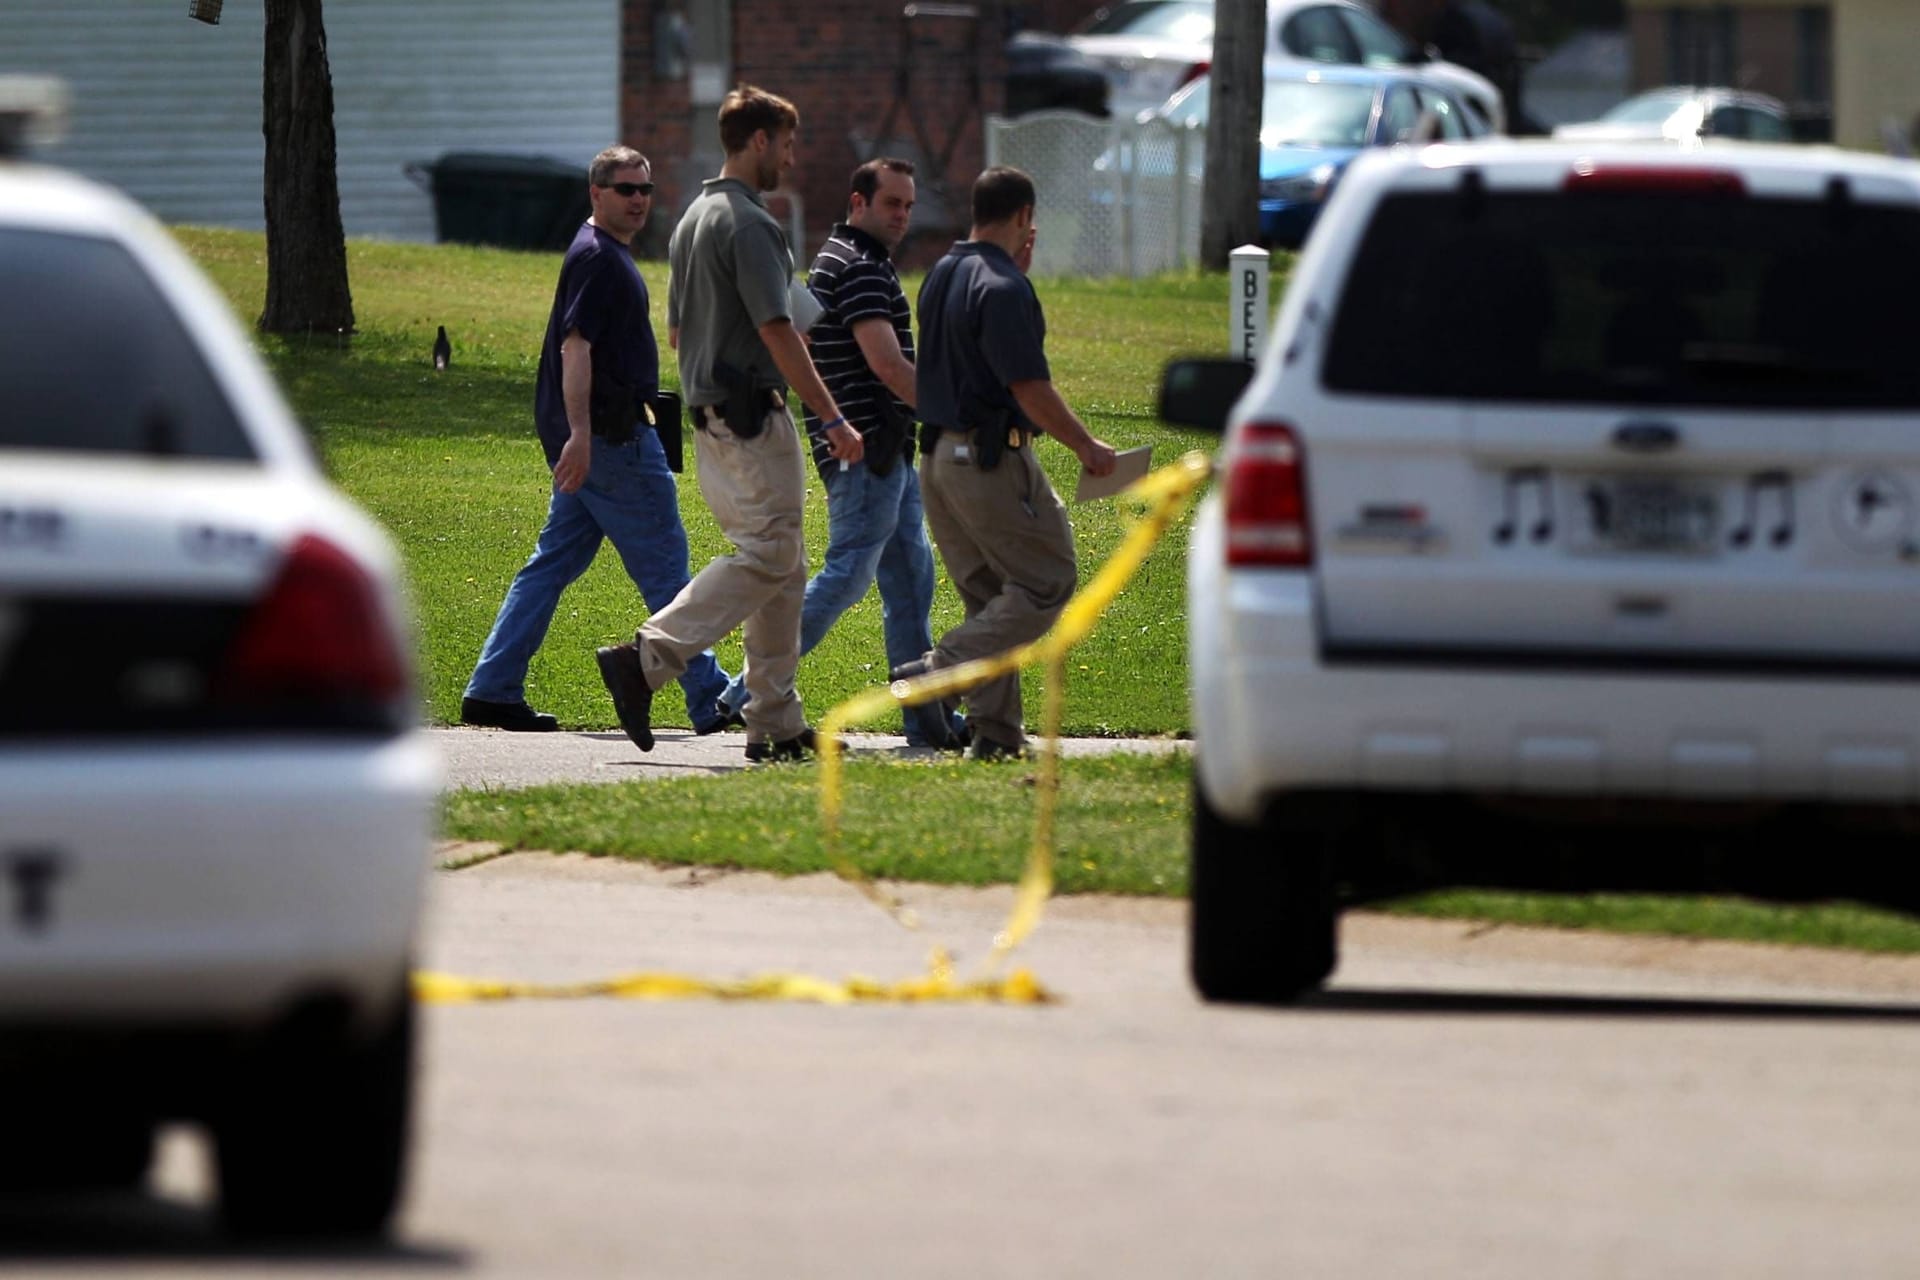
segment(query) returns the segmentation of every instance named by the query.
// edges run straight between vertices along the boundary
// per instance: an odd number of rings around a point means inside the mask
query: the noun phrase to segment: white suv
[[[1218,490],[1200,510],[1189,559],[1190,652],[1196,760],[1191,961],[1197,988],[1212,999],[1283,1000],[1317,985],[1334,967],[1340,905],[1441,883],[1732,890],[1779,897],[1856,896],[1912,906],[1920,769],[1920,358],[1911,318],[1920,302],[1920,168],[1858,154],[1730,144],[1661,153],[1628,144],[1488,143],[1371,154],[1354,163],[1294,269],[1271,343],[1229,419]],[[1203,426],[1232,366],[1185,363],[1172,367],[1162,394],[1168,419]]]
[[[412,1083],[411,958],[436,808],[438,765],[418,726],[394,554],[381,531],[327,485],[272,382],[220,298],[157,224],[110,190],[0,157],[0,1083],[10,1101],[0,1151],[0,1189],[138,1182],[147,1169],[156,1123],[177,1118],[207,1122],[216,1142],[223,1211],[244,1232],[369,1233],[387,1224],[400,1184]]]

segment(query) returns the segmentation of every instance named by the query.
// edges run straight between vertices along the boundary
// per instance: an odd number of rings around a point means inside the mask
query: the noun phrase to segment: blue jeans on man
[[[563,590],[589,568],[604,538],[611,541],[651,612],[663,609],[689,581],[687,538],[678,514],[677,487],[656,433],[642,428],[625,444],[613,444],[594,436],[588,478],[575,494],[554,493],[532,556],[513,579],[465,692],[465,697],[503,704],[523,703],[528,665],[544,639]],[[707,732],[725,722],[718,701],[729,680],[709,650],[697,656],[679,678],[693,728]]]
[[[802,610],[800,654],[810,653],[844,612],[863,597],[870,586],[878,582],[888,668],[922,657],[932,646],[929,618],[935,583],[934,556],[926,535],[918,480],[912,463],[901,457],[884,477],[875,475],[865,463],[853,463],[844,470],[829,468],[824,479],[828,502],[829,540],[822,568],[807,583]],[[903,709],[907,742],[911,746],[944,745],[964,730],[964,720],[933,703]],[[749,700],[741,678],[736,676],[720,699],[724,708],[735,713]]]

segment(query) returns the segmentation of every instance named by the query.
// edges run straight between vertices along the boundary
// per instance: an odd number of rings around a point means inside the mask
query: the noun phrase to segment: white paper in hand
[[[1096,478],[1082,466],[1075,495],[1076,503],[1091,501],[1117,494],[1148,472],[1151,460],[1151,445],[1116,452],[1114,470],[1106,476]]]
[[[790,282],[789,301],[790,319],[797,332],[806,333],[815,325],[824,313],[824,308],[805,283],[795,280]]]

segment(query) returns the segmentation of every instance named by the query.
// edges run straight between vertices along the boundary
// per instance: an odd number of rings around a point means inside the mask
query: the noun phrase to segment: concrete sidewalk
[[[446,762],[446,789],[512,788],[557,782],[611,783],[662,777],[719,774],[746,768],[744,732],[734,731],[700,737],[687,730],[656,730],[654,751],[643,754],[620,732],[511,733],[493,729],[435,728],[427,731]],[[1090,756],[1121,752],[1154,753],[1186,749],[1190,742],[1163,738],[1064,738],[1061,749],[1066,756]],[[879,755],[908,759],[935,759],[947,754],[928,748],[908,748],[899,735],[859,734],[845,738],[850,758]]]

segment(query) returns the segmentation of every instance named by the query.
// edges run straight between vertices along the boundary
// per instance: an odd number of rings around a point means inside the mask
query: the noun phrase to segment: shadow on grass
[[[1371,1014],[1390,1013],[1468,1017],[1482,1016],[1587,1019],[1659,1019],[1711,1021],[1816,1021],[1920,1023],[1920,1005],[1828,1001],[1585,996],[1337,989],[1302,997],[1296,1011],[1329,1014]]]
[[[317,1262],[346,1271],[374,1266],[450,1271],[466,1269],[472,1260],[465,1250],[439,1245],[392,1241],[345,1244],[323,1241],[258,1243],[237,1240],[223,1233],[212,1211],[145,1193],[122,1192],[13,1197],[0,1202],[0,1267],[17,1260],[73,1262],[140,1258],[197,1261],[225,1266],[252,1262],[265,1265]]]

